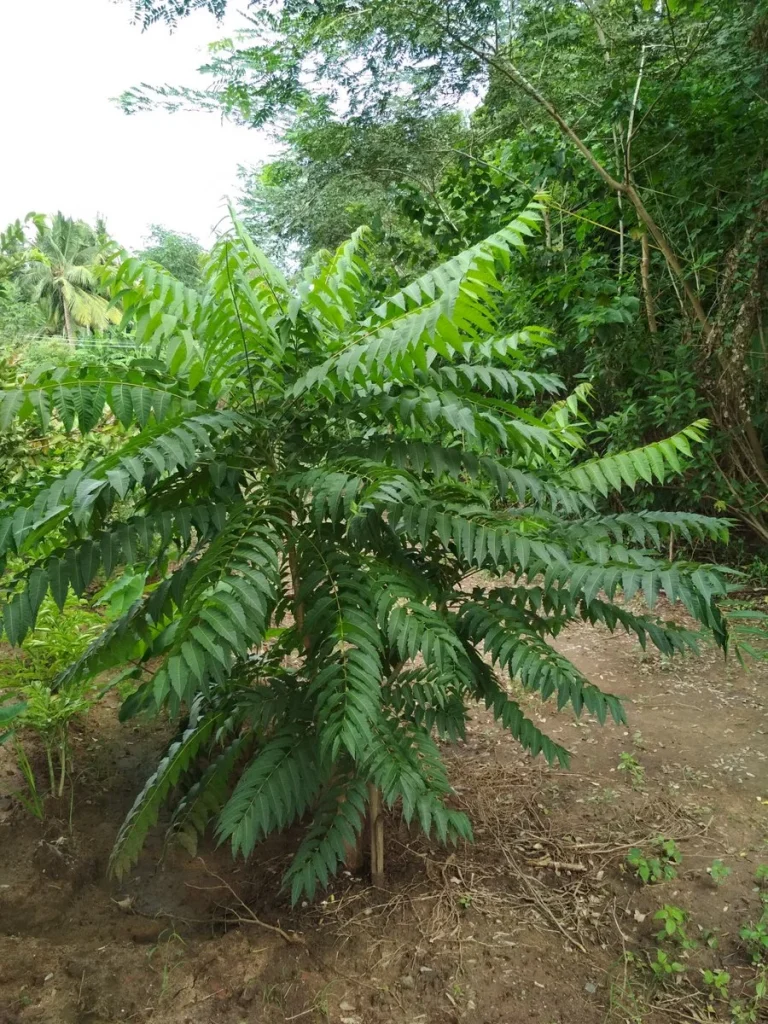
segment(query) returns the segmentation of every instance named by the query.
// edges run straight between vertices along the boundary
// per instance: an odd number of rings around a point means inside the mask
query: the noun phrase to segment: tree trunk
[[[71,345],[74,346],[75,342],[75,336],[72,322],[71,313],[66,301],[62,296],[62,302],[64,318],[65,332],[68,339]]]
[[[356,874],[362,870],[366,857],[366,839],[369,848],[370,862],[369,866],[372,884],[377,887],[383,887],[385,880],[384,857],[384,826],[382,792],[373,784],[368,784],[368,813],[354,844],[347,844],[345,848],[345,869]]]
[[[376,887],[383,887],[385,881],[384,858],[384,829],[383,808],[381,792],[375,785],[369,784],[368,788],[369,796],[370,862],[371,882]]]
[[[737,462],[747,463],[741,472],[748,478],[756,476],[768,487],[768,465],[759,436],[751,418],[753,394],[750,359],[753,339],[758,330],[768,252],[766,229],[768,222],[768,201],[762,201],[742,238],[728,253],[719,288],[718,313],[703,350],[714,419],[733,438]]]

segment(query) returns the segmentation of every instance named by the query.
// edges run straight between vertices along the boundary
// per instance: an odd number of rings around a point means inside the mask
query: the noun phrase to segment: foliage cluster
[[[35,736],[44,751],[49,796],[62,797],[72,766],[70,732],[72,724],[86,714],[98,697],[95,687],[86,679],[61,687],[54,686],[54,680],[72,664],[104,630],[103,618],[88,608],[87,602],[70,597],[60,611],[50,597],[39,608],[36,632],[26,637],[18,653],[0,659],[0,744],[12,742],[28,791],[20,797],[26,807],[37,817],[42,818],[44,813],[44,797],[25,745],[27,737]]]
[[[682,856],[677,845],[674,840],[660,837],[653,843],[653,853],[647,853],[639,848],[632,848],[629,852],[626,859],[628,866],[632,868],[639,879],[643,884],[652,884],[676,878],[678,866],[682,860]]]
[[[202,283],[201,266],[201,258],[204,252],[203,248],[195,238],[187,234],[172,231],[160,225],[152,225],[144,247],[138,254],[144,261],[151,261],[158,264],[184,284],[190,287],[200,287]]]

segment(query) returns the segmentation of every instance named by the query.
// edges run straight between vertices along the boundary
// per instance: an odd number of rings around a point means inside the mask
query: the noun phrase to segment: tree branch
[[[454,41],[504,76],[539,105],[553,119],[560,129],[605,183],[613,190],[627,196],[634,207],[640,221],[645,225],[664,256],[671,271],[681,284],[695,318],[700,324],[706,336],[711,332],[711,325],[698,296],[687,280],[679,260],[666,237],[647,209],[633,184],[618,180],[603,166],[583,140],[565,120],[553,103],[540,93],[533,84],[529,82],[516,66],[507,60],[501,61],[461,39],[448,27],[448,33]]]
[[[625,150],[625,180],[628,185],[632,182],[631,164],[631,149],[633,137],[634,123],[635,114],[637,107],[644,69],[646,52],[646,45],[642,44],[641,51],[638,74],[636,81],[628,122],[627,139]]]

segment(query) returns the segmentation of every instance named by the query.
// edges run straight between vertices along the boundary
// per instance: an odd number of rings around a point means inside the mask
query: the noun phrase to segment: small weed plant
[[[46,760],[50,793],[60,798],[63,794],[72,759],[70,739],[70,729],[75,720],[87,714],[93,702],[86,687],[80,686],[56,692],[44,683],[35,682],[24,688],[28,706],[20,720],[20,727],[37,735],[43,746]]]
[[[685,966],[671,956],[662,949],[658,949],[654,958],[649,961],[650,968],[655,978],[662,981],[666,981],[672,977],[685,974]]]
[[[652,917],[662,928],[654,934],[657,946],[644,954],[626,949],[623,960],[623,981],[611,989],[611,1020],[632,1021],[637,1024],[648,1019],[654,1007],[684,1004],[690,1015],[686,1019],[727,1021],[731,1024],[755,1024],[766,1019],[768,1004],[768,894],[761,893],[762,914],[758,921],[744,924],[738,933],[754,967],[745,976],[744,965],[733,965],[734,953],[728,956],[728,969],[712,955],[717,946],[712,930],[697,925],[701,943],[689,938],[690,915],[677,905],[665,904]],[[696,950],[698,976],[686,964]],[[672,985],[677,993],[668,1003],[663,990]],[[758,869],[761,882],[766,873]],[[694,977],[701,978],[697,985]]]
[[[653,852],[647,853],[636,847],[631,849],[627,855],[626,862],[643,884],[653,884],[677,878],[677,869],[682,860],[682,855],[674,840],[658,837],[653,844]]]
[[[687,912],[677,906],[666,904],[654,914],[654,920],[662,925],[661,930],[655,935],[658,942],[667,940],[674,941],[685,949],[694,949],[698,944],[687,936],[686,925],[688,918]]]
[[[17,797],[25,808],[31,815],[39,820],[44,819],[44,804],[38,788],[34,772],[21,742],[14,735],[14,740],[17,764],[25,783],[27,789],[26,793],[16,793]]]
[[[729,972],[722,970],[715,970],[705,969],[701,971],[703,982],[713,996],[722,999],[727,1000],[729,992],[729,988],[731,977]]]
[[[157,944],[148,951],[147,957],[150,968],[160,976],[160,985],[159,1002],[163,1003],[167,999],[172,974],[182,965],[186,956],[186,943],[173,927],[170,931],[162,933]]]
[[[746,947],[754,963],[763,963],[768,957],[768,896],[762,894],[762,915],[756,922],[750,922],[744,925],[739,931],[739,935]]]
[[[85,716],[97,698],[96,690],[87,681],[75,681],[57,688],[52,687],[53,680],[77,659],[105,626],[101,617],[89,611],[82,601],[70,598],[61,614],[51,599],[44,602],[39,613],[40,629],[26,638],[19,657],[9,659],[2,665],[4,685],[0,692],[0,742],[12,740],[18,767],[25,781],[26,793],[16,794],[24,807],[39,820],[44,816],[44,790],[36,778],[29,752],[29,739],[36,738],[44,752],[49,796],[63,797],[72,766],[71,727],[75,721]]]
[[[619,756],[618,771],[625,773],[631,784],[633,789],[642,789],[645,781],[645,769],[631,753],[625,752],[621,752]]]
[[[709,874],[716,886],[721,886],[732,873],[732,869],[724,865],[720,859],[714,861],[707,870]]]
[[[764,1013],[768,996],[768,968],[764,964],[758,971],[755,981],[754,992],[751,997],[732,1001],[730,1005],[730,1013],[733,1024],[755,1024],[760,1020],[764,1020]]]

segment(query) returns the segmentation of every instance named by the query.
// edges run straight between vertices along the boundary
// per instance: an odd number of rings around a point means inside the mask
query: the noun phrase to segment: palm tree
[[[102,331],[122,318],[119,311],[109,306],[108,301],[102,294],[99,279],[95,270],[101,260],[102,247],[97,234],[89,225],[57,213],[49,223],[39,224],[32,254],[24,274],[24,278],[33,301],[40,303],[49,316],[49,324],[54,332],[62,328],[70,342],[74,342],[76,325],[91,331]]]

